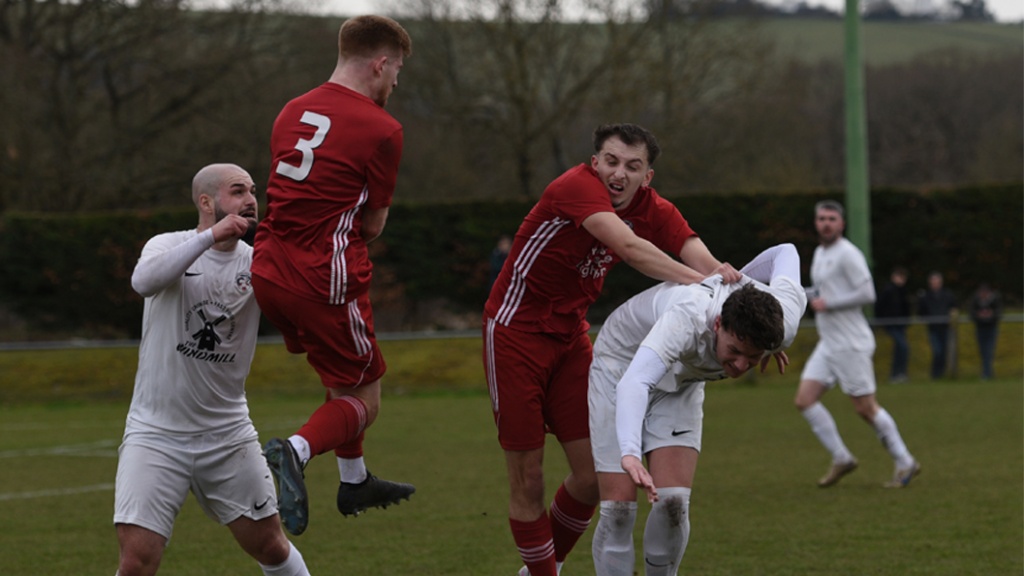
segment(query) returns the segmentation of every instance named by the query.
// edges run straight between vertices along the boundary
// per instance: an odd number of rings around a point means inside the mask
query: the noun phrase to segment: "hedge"
[[[43,340],[53,335],[98,338],[139,337],[143,301],[130,287],[131,271],[145,241],[159,232],[195,227],[196,213],[190,208],[172,211],[128,212],[72,215],[5,214],[0,217],[0,257],[5,272],[0,276],[0,307],[29,326],[21,336]],[[871,196],[874,280],[881,286],[893,265],[903,264],[911,271],[910,287],[921,288],[928,270],[943,271],[947,285],[963,300],[983,280],[999,288],[1010,305],[1020,304],[1024,290],[1024,185],[1014,184],[930,191],[874,190]],[[447,327],[430,310],[442,309],[468,317],[479,313],[488,290],[490,252],[500,234],[513,234],[533,201],[492,203],[397,204],[392,207],[385,233],[370,246],[375,268],[373,295],[379,331],[416,330]],[[816,243],[812,221],[813,203],[826,198],[844,199],[841,192],[814,191],[672,198],[717,257],[740,266],[767,246],[782,242],[794,242],[803,258],[806,285],[810,258]],[[591,311],[591,321],[600,322],[615,305],[653,282],[623,264],[608,277],[604,295]]]

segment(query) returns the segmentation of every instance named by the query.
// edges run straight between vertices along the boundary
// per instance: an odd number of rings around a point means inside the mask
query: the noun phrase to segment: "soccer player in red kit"
[[[282,333],[288,351],[305,354],[326,388],[326,402],[287,440],[272,438],[263,449],[279,487],[282,520],[291,534],[301,534],[308,524],[308,505],[302,470],[311,457],[333,450],[337,458],[341,480],[336,504],[343,515],[357,514],[371,507],[385,507],[407,498],[416,490],[412,485],[382,480],[366,471],[362,447],[364,433],[377,417],[380,400],[380,380],[387,368],[376,343],[368,291],[372,268],[366,244],[382,233],[394,191],[403,143],[402,126],[383,109],[396,84],[403,60],[411,54],[411,38],[395,20],[379,16],[361,16],[344,21],[339,32],[337,65],[329,81],[287,103],[275,121],[271,137],[272,165],[267,191],[268,212],[256,231],[252,269],[254,291],[261,309]]]
[[[510,489],[509,524],[524,565],[519,576],[556,576],[565,558],[587,526],[600,498],[589,438],[587,389],[592,350],[585,313],[601,292],[605,276],[621,260],[652,278],[684,284],[696,283],[718,272],[727,283],[739,280],[740,275],[731,265],[718,262],[676,208],[649,186],[660,149],[652,133],[632,123],[600,126],[594,133],[594,150],[590,164],[581,164],[551,182],[520,227],[504,265],[492,289],[484,311],[484,366],[500,443],[505,452]],[[543,453],[546,432],[554,433],[566,455],[571,471],[555,495],[548,515],[544,502]],[[678,255],[682,264],[668,255]]]

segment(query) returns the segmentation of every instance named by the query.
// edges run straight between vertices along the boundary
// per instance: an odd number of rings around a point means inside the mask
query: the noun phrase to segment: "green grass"
[[[891,461],[839,392],[825,396],[849,445],[861,461],[861,468],[834,489],[818,490],[813,483],[826,469],[829,459],[791,405],[796,378],[816,339],[813,329],[802,330],[790,352],[794,362],[787,376],[765,375],[711,385],[707,394],[705,444],[692,501],[693,532],[682,572],[689,575],[899,575],[1022,574],[1024,570],[1024,444],[1022,324],[1009,322],[1002,328],[995,382],[976,381],[977,357],[970,325],[960,325],[959,378],[933,382],[926,379],[928,353],[922,328],[911,328],[913,381],[899,386],[880,384],[879,400],[894,415],[912,452],[924,463],[924,474],[906,491],[880,488],[892,471]],[[333,507],[338,472],[330,458],[316,458],[307,470],[312,503],[310,530],[296,540],[314,574],[379,575],[513,574],[520,564],[508,530],[506,477],[483,383],[478,338],[383,341],[382,347],[390,365],[381,415],[366,440],[368,464],[381,476],[414,482],[419,488],[411,503],[353,518],[342,518]],[[118,547],[111,522],[116,453],[131,392],[137,351],[129,347],[0,353],[0,516],[8,520],[0,528],[0,575],[113,574]],[[321,399],[319,384],[302,357],[288,355],[280,344],[260,345],[248,384],[251,412],[263,439],[295,431]],[[190,498],[177,524],[161,575],[228,575],[259,572],[223,528],[206,518]],[[566,566],[567,576],[591,573],[588,532]],[[547,467],[550,496],[566,471],[559,449],[552,445]],[[875,371],[882,375],[888,363],[889,340],[880,335]]]
[[[693,530],[683,572],[689,575],[791,575],[840,574],[904,575],[1021,574],[1024,530],[1022,385],[1018,377],[990,381],[919,381],[880,389],[880,400],[895,417],[912,452],[924,465],[924,473],[906,490],[882,489],[893,465],[868,426],[857,419],[844,396],[835,392],[825,396],[849,445],[861,461],[861,468],[833,489],[819,490],[813,482],[827,468],[828,458],[792,406],[792,383],[730,382],[712,384],[707,395],[705,443],[692,500]],[[312,501],[310,530],[295,540],[314,574],[379,575],[513,574],[520,564],[507,529],[504,465],[484,392],[479,390],[389,395],[366,443],[368,464],[378,475],[414,482],[419,490],[411,501],[385,511],[375,510],[357,518],[342,518],[333,507],[338,470],[330,458],[314,459],[306,473]],[[5,405],[0,410],[0,516],[8,520],[0,527],[0,575],[110,575],[116,567],[117,547],[111,520],[116,451],[128,402],[73,402]],[[206,518],[190,498],[177,524],[161,573],[169,576],[259,573],[223,528]],[[319,391],[311,386],[299,393],[250,392],[252,415],[263,438],[291,433],[319,401]],[[567,575],[591,574],[588,531],[566,566]],[[556,446],[550,449],[547,468],[550,494],[566,470]],[[641,504],[641,526],[647,508]]]

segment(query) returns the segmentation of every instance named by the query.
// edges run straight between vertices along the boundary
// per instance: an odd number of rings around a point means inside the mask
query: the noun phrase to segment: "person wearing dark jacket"
[[[891,272],[889,281],[879,294],[875,304],[875,315],[876,319],[891,339],[893,343],[890,373],[890,382],[895,383],[905,382],[908,377],[909,347],[906,334],[908,320],[912,313],[911,306],[906,286],[908,275],[907,269],[901,266],[895,266]]]
[[[994,376],[993,362],[998,330],[999,321],[1002,314],[1002,303],[1000,293],[992,289],[988,283],[981,283],[972,296],[969,305],[969,314],[975,325],[977,339],[982,367],[982,378],[990,379]]]
[[[927,324],[928,339],[932,351],[931,372],[931,378],[936,379],[945,376],[947,363],[948,337],[951,317],[957,308],[955,296],[949,289],[944,287],[942,273],[933,270],[927,277],[927,288],[919,294],[918,305],[918,313]]]

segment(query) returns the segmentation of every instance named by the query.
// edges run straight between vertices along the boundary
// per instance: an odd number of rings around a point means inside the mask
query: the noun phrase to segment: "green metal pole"
[[[859,0],[845,0],[845,136],[847,237],[863,251],[869,265],[873,267],[871,248],[870,203],[868,171],[862,54],[861,48]]]

